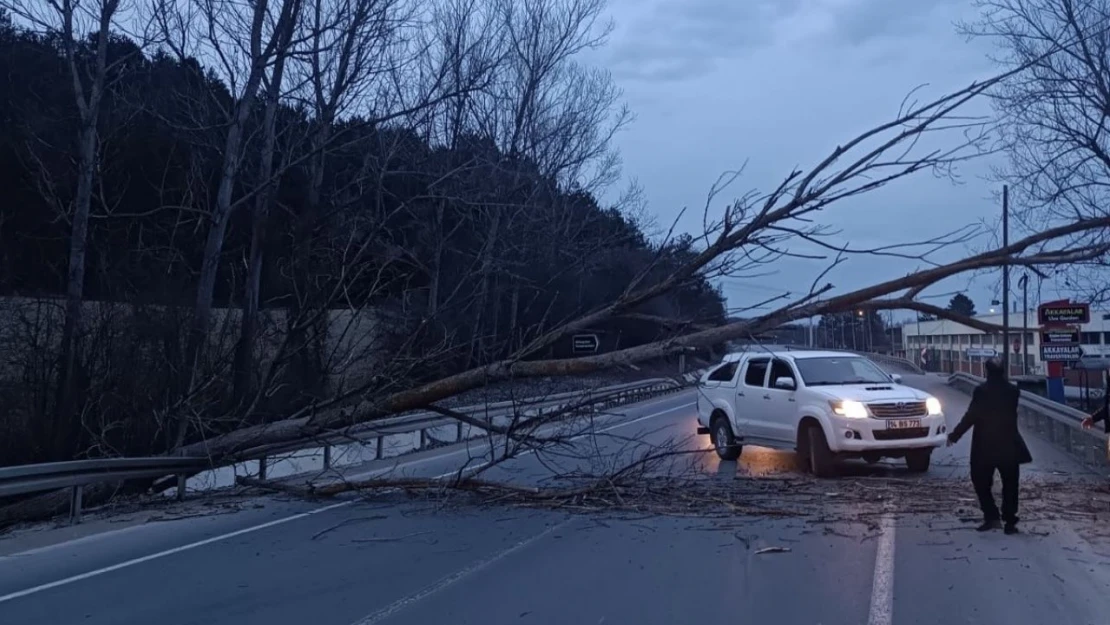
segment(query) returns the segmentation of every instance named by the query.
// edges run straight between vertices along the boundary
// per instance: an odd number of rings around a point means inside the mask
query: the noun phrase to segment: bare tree
[[[974,4],[983,12],[980,20],[960,26],[965,33],[996,45],[993,60],[1004,68],[1028,67],[998,84],[991,94],[1000,122],[1000,136],[1008,162],[995,174],[1015,188],[1015,212],[1029,232],[1081,218],[1106,216],[1110,193],[1110,3],[1103,0],[979,0]],[[1063,269],[1070,286],[1088,289],[1094,301],[1106,299],[1105,259],[1098,258]]]
[[[77,370],[80,366],[79,345],[85,325],[83,317],[89,226],[99,161],[101,107],[112,81],[113,68],[130,60],[131,53],[115,59],[109,59],[109,46],[120,15],[127,12],[121,8],[121,0],[100,0],[86,5],[77,0],[50,0],[46,2],[25,2],[21,0],[2,0],[0,6],[26,21],[35,29],[58,36],[69,73],[78,120],[75,161],[76,183],[70,201],[55,199],[57,204],[64,204],[64,213],[70,223],[69,252],[66,280],[65,313],[61,338],[59,374],[55,408],[58,420],[70,419],[74,410]],[[93,39],[92,59],[88,55],[84,37]],[[141,53],[141,48],[137,47],[133,51]]]
[[[294,70],[302,87],[291,97],[303,100],[312,114],[309,142],[307,202],[296,216],[290,274],[295,292],[286,317],[292,377],[301,381],[311,394],[322,394],[323,344],[328,331],[326,316],[318,313],[326,306],[316,285],[315,274],[321,270],[315,267],[311,252],[319,225],[326,217],[324,182],[336,120],[343,114],[366,113],[375,108],[372,98],[394,70],[400,36],[411,18],[409,7],[399,0],[310,0],[303,15],[301,28],[305,41],[297,55]]]
[[[261,130],[262,139],[258,183],[262,187],[256,190],[251,235],[243,311],[240,328],[240,335],[234,365],[234,398],[237,403],[242,403],[252,388],[252,372],[256,367],[255,356],[259,319],[260,292],[262,283],[263,257],[273,188],[279,182],[274,179],[274,162],[277,139],[277,116],[282,103],[283,84],[293,38],[300,19],[303,0],[293,0],[284,7],[279,22],[281,30],[277,32],[272,63],[265,80],[264,111]]]
[[[207,237],[200,269],[194,312],[194,321],[186,352],[189,364],[196,377],[211,321],[214,292],[231,211],[236,203],[235,190],[243,160],[248,121],[256,105],[266,72],[278,58],[287,54],[290,40],[286,35],[297,22],[301,0],[282,0],[276,4],[263,0],[246,5],[228,0],[189,0],[185,2],[159,0],[153,8],[153,19],[162,31],[163,43],[183,60],[196,56],[215,59],[224,78],[231,88],[233,100],[229,108],[217,101],[211,104],[219,109],[226,124],[218,188],[209,219]],[[182,418],[177,441],[185,440],[186,421]],[[197,386],[195,379],[189,388]]]
[[[706,247],[664,279],[654,283],[632,282],[623,295],[606,307],[551,329],[515,356],[402,390],[370,397],[355,388],[283,420],[263,426],[251,427],[181,449],[185,453],[230,458],[239,450],[316,435],[335,427],[425,406],[467,390],[512,377],[582,374],[677,353],[691,347],[707,346],[758,333],[794,320],[857,309],[912,309],[994,330],[990,326],[916,300],[925,287],[959,274],[1005,264],[1022,266],[1060,265],[1096,257],[1106,251],[1108,245],[1089,234],[1110,225],[1110,217],[1079,219],[1042,231],[1007,246],[936,266],[830,298],[831,285],[820,285],[820,275],[808,293],[782,300],[770,313],[716,327],[696,329],[668,339],[593,356],[560,360],[524,360],[520,357],[562,337],[667,292],[688,275],[709,269],[732,270],[742,265],[736,257],[762,262],[755,252],[766,251],[771,261],[789,252],[779,249],[793,239],[827,246],[836,264],[845,254],[844,247],[824,240],[825,229],[811,220],[815,212],[921,171],[944,171],[978,154],[989,137],[981,133],[988,120],[966,118],[959,111],[966,103],[982,95],[1012,74],[1007,73],[921,105],[908,105],[889,121],[844,142],[809,170],[791,172],[774,190],[732,204],[709,228]],[[950,148],[919,154],[913,150],[921,136],[946,132],[959,138]],[[882,250],[853,250],[860,254],[893,254],[889,245]],[[922,241],[904,244],[908,258]],[[929,241],[926,248],[944,247],[941,241]],[[354,412],[333,410],[340,406],[353,406]]]
[[[620,103],[620,93],[606,72],[577,64],[576,57],[605,43],[612,24],[602,23],[604,0],[532,0],[524,3],[507,0],[494,4],[504,42],[504,60],[490,89],[476,102],[475,115],[480,134],[491,139],[500,149],[506,166],[512,167],[509,192],[522,198],[516,207],[492,206],[486,211],[483,244],[476,263],[479,287],[474,300],[473,362],[483,362],[498,352],[487,339],[496,336],[498,321],[500,293],[494,287],[503,276],[511,294],[510,316],[515,316],[519,303],[520,284],[504,272],[507,241],[512,239],[508,224],[519,217],[526,217],[532,203],[527,196],[542,191],[545,181],[594,192],[614,180],[619,171],[619,161],[611,148],[611,139],[632,117]],[[525,175],[521,166],[524,162],[536,168],[535,176]]]

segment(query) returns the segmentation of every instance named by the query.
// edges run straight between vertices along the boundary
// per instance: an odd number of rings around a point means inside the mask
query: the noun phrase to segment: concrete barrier
[[[1081,427],[1081,422],[1087,413],[1032,393],[1022,392],[1019,407],[1019,424],[1023,432],[1034,435],[1052,444],[1082,463],[1098,470],[1110,469],[1107,448],[1107,434],[1100,428],[1086,430]],[[982,382],[982,378],[961,372],[949,375],[948,384],[970,394],[975,387]]]

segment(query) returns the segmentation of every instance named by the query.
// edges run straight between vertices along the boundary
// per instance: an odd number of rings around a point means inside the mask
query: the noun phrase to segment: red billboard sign
[[[1088,303],[1051,303],[1038,306],[1038,319],[1041,326],[1058,325],[1085,324],[1090,322],[1090,307]]]

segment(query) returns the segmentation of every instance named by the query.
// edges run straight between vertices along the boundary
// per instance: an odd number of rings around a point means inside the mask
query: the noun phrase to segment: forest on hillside
[[[653,227],[632,193],[614,207],[597,199],[621,176],[611,137],[631,120],[608,73],[578,63],[579,54],[604,44],[600,1],[542,0],[527,3],[444,0],[432,6],[389,0],[285,0],[255,3],[207,2],[154,3],[126,15],[117,0],[107,0],[95,16],[67,3],[0,3],[0,142],[0,282],[3,359],[0,386],[0,465],[100,455],[158,453],[247,424],[276,420],[350,394],[381,395],[500,359],[564,356],[569,345],[541,340],[549,328],[610,304],[629,288],[665,279],[699,253],[697,240]],[[658,297],[612,318],[601,330],[628,346],[725,320],[724,298],[700,271]],[[372,362],[365,376],[336,383],[337,368]]]

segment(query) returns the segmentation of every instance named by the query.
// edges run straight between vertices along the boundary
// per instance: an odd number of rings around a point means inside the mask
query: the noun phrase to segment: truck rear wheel
[[[810,469],[815,476],[824,478],[835,477],[835,457],[830,449],[822,428],[818,425],[811,425],[807,430],[808,452]]]
[[[713,418],[711,426],[711,434],[717,455],[723,460],[730,461],[736,460],[742,454],[742,447],[736,440],[730,424],[727,418],[719,414]]]

